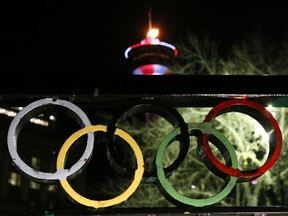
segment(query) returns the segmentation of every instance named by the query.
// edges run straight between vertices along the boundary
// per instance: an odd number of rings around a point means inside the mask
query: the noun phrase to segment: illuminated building
[[[147,34],[145,39],[144,39],[139,43],[133,45],[126,49],[124,54],[126,59],[130,60],[133,75],[168,75],[172,73],[168,66],[167,67],[167,62],[172,58],[178,54],[178,50],[172,45],[168,43],[160,41],[158,38],[159,30],[155,28],[151,28],[151,23],[149,26],[149,30]]]

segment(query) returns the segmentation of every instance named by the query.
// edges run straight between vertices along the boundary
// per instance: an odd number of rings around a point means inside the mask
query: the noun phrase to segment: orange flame
[[[159,34],[159,29],[155,28],[151,28],[151,30],[150,28],[146,36],[149,38],[157,38],[157,37]]]

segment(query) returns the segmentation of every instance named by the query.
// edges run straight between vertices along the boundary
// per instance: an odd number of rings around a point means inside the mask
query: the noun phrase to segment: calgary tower
[[[126,49],[124,54],[126,59],[130,61],[132,69],[132,75],[168,75],[172,73],[168,66],[167,67],[167,62],[172,58],[178,54],[178,50],[172,45],[168,43],[161,41],[157,38],[159,34],[159,30],[156,28],[152,28],[151,19],[151,13],[149,10],[148,14],[149,18],[149,29],[145,39],[144,39],[139,43],[133,45]]]

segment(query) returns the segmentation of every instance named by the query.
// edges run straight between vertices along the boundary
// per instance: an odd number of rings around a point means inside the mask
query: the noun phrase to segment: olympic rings
[[[107,127],[107,151],[108,157],[112,163],[115,168],[121,173],[130,178],[133,172],[130,167],[123,163],[121,159],[117,154],[117,152],[114,147],[112,137],[117,126],[121,120],[124,120],[128,117],[136,113],[140,113],[151,112],[160,116],[164,118],[175,128],[180,127],[181,133],[178,138],[180,142],[180,150],[178,155],[176,159],[167,167],[165,169],[166,176],[171,175],[179,166],[185,158],[187,154],[189,147],[189,135],[187,125],[184,120],[182,116],[174,109],[163,105],[158,103],[143,103],[134,105],[133,105],[121,111],[120,115],[116,115],[112,118]],[[143,182],[154,182],[156,177],[156,169],[151,171],[145,170],[143,177]]]
[[[204,134],[202,137],[202,141],[208,161],[203,157],[203,161],[207,166],[209,168],[213,167],[217,169],[210,169],[217,175],[222,175],[218,172],[223,172],[229,175],[234,176],[238,178],[238,182],[250,181],[257,178],[262,175],[274,165],[278,159],[280,155],[282,147],[282,136],[281,131],[278,124],[276,120],[273,116],[266,108],[255,102],[247,100],[229,100],[221,103],[216,106],[209,112],[204,121],[205,122],[209,122],[221,114],[226,113],[232,111],[237,111],[248,115],[256,119],[264,128],[270,135],[269,146],[269,152],[268,157],[265,164],[254,170],[242,171],[233,167],[228,167],[219,161],[215,155],[212,152],[208,143],[208,137]]]
[[[164,154],[166,149],[171,142],[180,132],[179,128],[176,128],[168,134],[166,136],[162,142],[161,142],[156,154],[156,162],[158,181],[157,185],[161,192],[165,197],[168,200],[178,206],[185,205],[200,207],[210,205],[218,202],[228,195],[231,191],[237,182],[237,178],[229,175],[229,181],[225,179],[226,183],[221,192],[211,197],[203,199],[197,199],[189,198],[177,192],[169,183],[164,173],[162,163]],[[229,141],[219,132],[211,127],[211,125],[207,123],[198,124],[188,123],[188,129],[191,135],[196,135],[197,130],[204,134],[209,134],[214,143],[219,149],[223,155],[229,156],[229,160],[227,160],[227,163],[232,163],[232,166],[235,170],[238,166],[238,163],[236,155],[233,147]]]
[[[73,177],[82,170],[84,166],[90,159],[93,151],[94,140],[94,136],[92,133],[88,133],[87,144],[83,154],[79,160],[68,170],[59,170],[54,173],[42,172],[31,167],[26,164],[20,157],[17,151],[17,141],[19,133],[25,122],[36,115],[43,111],[49,106],[60,106],[66,108],[71,117],[72,117],[82,126],[86,126],[91,125],[90,121],[84,112],[78,107],[72,103],[67,101],[58,99],[54,100],[50,98],[38,100],[26,106],[21,110],[18,113],[12,121],[9,128],[8,133],[7,142],[9,151],[13,161],[16,165],[19,170],[29,177],[36,181],[43,183],[49,183],[54,182],[59,179],[69,177],[67,176]]]
[[[278,123],[271,113],[261,105],[252,101],[241,99],[226,100],[212,108],[202,123],[186,123],[180,114],[174,109],[161,104],[143,100],[134,103],[123,109],[108,122],[107,126],[100,124],[92,125],[86,115],[79,107],[72,103],[65,100],[58,99],[46,98],[31,103],[24,107],[15,117],[12,121],[9,127],[7,138],[8,149],[12,160],[20,172],[40,183],[54,183],[59,181],[63,189],[72,199],[85,206],[96,208],[103,208],[119,204],[127,200],[136,190],[141,182],[150,183],[155,183],[164,197],[177,206],[196,206],[198,207],[210,205],[218,202],[230,193],[236,183],[250,181],[259,177],[274,166],[280,155],[282,147],[282,135]],[[54,106],[63,107],[69,116],[73,118],[82,128],[75,132],[64,142],[59,152],[56,163],[56,171],[52,173],[36,170],[27,165],[19,156],[17,150],[17,144],[18,136],[24,124],[32,117]],[[263,165],[253,170],[243,171],[238,168],[238,162],[236,152],[229,140],[220,132],[212,127],[212,121],[218,116],[231,111],[239,112],[250,116],[259,122],[270,136],[268,157]],[[106,133],[106,150],[108,158],[114,168],[126,177],[133,180],[127,190],[113,198],[105,200],[94,200],[84,197],[76,192],[70,185],[68,180],[77,176],[87,165],[92,157],[94,146],[94,132],[98,131]],[[187,156],[190,144],[190,136],[197,136],[198,155],[206,167],[214,174],[220,177],[226,182],[219,193],[209,198],[197,199],[190,198],[180,194],[168,183],[168,177],[174,173]],[[165,136],[158,146],[154,159],[153,170],[149,171],[144,169],[144,159],[140,147],[133,137],[122,129],[118,127],[119,122],[138,112],[151,112],[161,116],[167,120],[174,128]],[[135,169],[122,161],[116,148],[113,138],[115,135],[128,143],[133,152],[137,165]],[[68,169],[65,168],[65,162],[67,158],[67,153],[71,148],[75,141],[86,134],[87,138],[84,152],[78,161]],[[164,154],[167,148],[174,140],[179,141],[180,145],[178,156],[169,166],[163,168],[163,160]],[[225,163],[222,163],[212,152],[209,142],[215,145],[223,156]]]
[[[124,131],[117,128],[115,134],[119,136],[127,142],[134,151],[137,162],[137,167],[135,171],[134,178],[131,184],[126,191],[112,199],[104,200],[101,201],[88,199],[79,194],[71,187],[66,179],[60,179],[60,182],[63,188],[69,196],[73,198],[77,202],[86,206],[97,208],[102,208],[115,205],[123,202],[127,199],[134,193],[141,181],[144,171],[144,162],[141,150],[135,140],[128,134]],[[95,126],[91,125],[77,131],[68,138],[63,145],[58,155],[57,162],[57,170],[59,171],[63,169],[65,164],[65,157],[67,152],[73,143],[80,137],[84,134],[97,131],[101,131],[105,132],[107,131],[106,126],[100,125]]]

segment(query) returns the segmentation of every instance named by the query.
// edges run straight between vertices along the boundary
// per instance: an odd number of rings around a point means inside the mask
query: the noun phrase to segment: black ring
[[[178,168],[185,158],[188,152],[189,148],[190,140],[189,136],[188,127],[182,116],[180,114],[176,109],[157,103],[151,103],[151,101],[141,101],[141,103],[134,103],[121,111],[117,114],[113,116],[110,122],[108,123],[106,136],[107,138],[107,155],[114,168],[123,175],[128,178],[131,178],[134,174],[134,170],[122,161],[117,152],[114,145],[113,140],[113,136],[119,122],[134,114],[139,113],[143,113],[148,112],[156,114],[164,118],[175,128],[180,127],[181,134],[176,138],[180,143],[180,150],[176,160],[164,169],[165,175],[170,176]],[[155,166],[152,171],[144,170],[142,182],[155,182],[157,177],[156,170]]]

